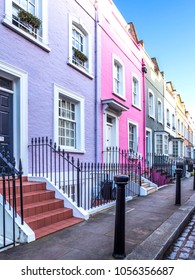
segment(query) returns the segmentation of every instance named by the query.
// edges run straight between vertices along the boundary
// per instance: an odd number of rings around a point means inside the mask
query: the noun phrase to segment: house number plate
[[[2,136],[0,136],[0,142],[4,142],[4,137]]]

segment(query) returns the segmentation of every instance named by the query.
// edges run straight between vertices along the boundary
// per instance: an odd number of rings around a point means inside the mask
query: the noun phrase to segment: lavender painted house
[[[87,5],[82,1],[58,1],[57,5],[55,1],[3,0],[0,4],[0,34],[1,38],[0,51],[0,63],[1,133],[0,137],[1,145],[8,146],[17,161],[22,158],[24,174],[28,174],[28,147],[32,137],[43,137],[47,136],[57,143],[61,148],[87,160],[95,161],[95,157],[97,146],[96,136],[98,131],[93,128],[97,115],[95,108],[95,65],[95,9],[91,1],[87,1]],[[41,20],[41,24],[38,28],[34,23],[28,23],[18,14],[21,9],[29,12]]]

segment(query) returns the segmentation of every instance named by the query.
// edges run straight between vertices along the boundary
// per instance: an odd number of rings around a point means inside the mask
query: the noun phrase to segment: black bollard
[[[124,259],[126,255],[125,254],[125,187],[129,179],[130,178],[126,175],[118,175],[114,177],[115,183],[117,184],[116,191],[116,206],[115,225],[114,245],[114,249],[113,256],[116,259]]]
[[[193,190],[195,190],[195,164],[193,164],[193,171],[194,175],[193,186]]]
[[[181,179],[183,170],[180,168],[176,168],[175,173],[176,171],[176,194],[175,201],[175,205],[181,205]]]

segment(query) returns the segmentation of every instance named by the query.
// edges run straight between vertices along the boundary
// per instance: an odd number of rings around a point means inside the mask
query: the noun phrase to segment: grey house
[[[146,80],[146,136],[146,146],[147,162],[151,167],[153,160],[153,154],[162,155],[168,155],[168,147],[169,135],[164,129],[164,82],[165,84],[163,72],[160,71],[156,58],[150,58],[146,52],[144,54],[144,58],[146,65],[147,69]]]

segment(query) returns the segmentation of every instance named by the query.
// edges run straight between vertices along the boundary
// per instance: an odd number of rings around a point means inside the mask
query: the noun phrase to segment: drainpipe
[[[94,51],[95,59],[95,132],[94,130],[95,136],[95,163],[97,163],[99,159],[98,155],[99,145],[98,146],[99,136],[98,130],[99,124],[99,112],[98,108],[99,96],[98,71],[98,25],[99,21],[98,12],[98,0],[95,0],[94,8],[95,8],[95,46],[95,53]]]
[[[142,58],[142,70],[143,86],[143,159],[145,163],[146,157],[146,100],[145,83],[145,74],[147,73],[147,69],[144,61]]]

